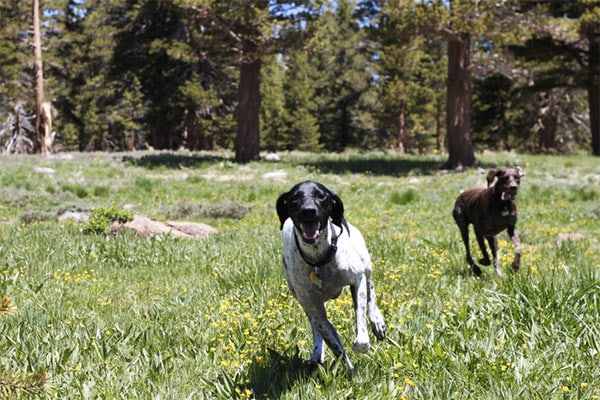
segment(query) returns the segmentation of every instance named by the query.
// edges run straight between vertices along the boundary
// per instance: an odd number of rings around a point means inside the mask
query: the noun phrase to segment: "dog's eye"
[[[318,193],[316,193],[316,195],[317,199],[322,200],[324,200],[326,197],[324,193],[320,192]]]

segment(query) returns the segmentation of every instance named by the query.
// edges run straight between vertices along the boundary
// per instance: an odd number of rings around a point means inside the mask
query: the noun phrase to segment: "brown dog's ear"
[[[521,168],[521,167],[517,166],[515,168],[520,178],[521,177],[522,177],[526,175],[525,171]]]
[[[495,178],[496,177],[500,175],[502,173],[503,169],[499,168],[497,169],[496,169],[489,171],[487,177],[487,182],[489,188],[492,184]]]
[[[332,206],[332,210],[331,217],[334,224],[340,227],[344,226],[349,232],[349,229],[346,221],[344,217],[344,208],[343,203],[340,197],[336,193],[331,192]]]
[[[289,216],[289,214],[287,210],[287,199],[289,192],[283,193],[285,194],[280,195],[276,203],[276,208],[277,212],[280,222],[280,230],[282,229],[285,221]]]

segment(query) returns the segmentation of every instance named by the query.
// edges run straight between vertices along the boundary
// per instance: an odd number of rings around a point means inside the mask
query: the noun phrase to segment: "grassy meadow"
[[[281,154],[281,160],[236,165],[229,153],[134,153],[126,154],[58,154],[48,157],[0,156],[0,301],[5,295],[17,310],[11,315],[0,315],[0,396],[73,399],[600,399],[600,159],[584,156],[534,156],[509,153],[478,153],[483,168],[447,174],[437,169],[445,159],[441,156],[422,157],[375,153],[348,155]],[[281,262],[281,242],[274,205],[278,195],[305,178],[321,181],[343,197],[347,219],[363,232],[372,256],[379,304],[388,325],[388,339],[374,344],[367,354],[352,353],[354,317],[349,289],[327,307],[358,374],[353,380],[327,348],[327,363],[309,372],[306,363],[313,349],[309,323],[285,284]],[[450,213],[460,189],[485,186],[485,172],[495,166],[520,165],[526,172],[518,199],[519,219],[517,227],[523,243],[522,270],[497,279],[492,267],[484,267],[484,276],[476,280],[468,269],[459,233]],[[141,238],[127,232],[112,238],[89,232],[82,223],[58,223],[57,216],[65,210],[87,210],[117,206],[154,219],[198,221],[213,225],[220,233],[199,241],[169,237]],[[12,387],[5,382],[26,382],[32,373],[45,373],[49,379],[43,389]],[[500,237],[500,256],[506,271],[513,257],[513,246],[504,233]],[[556,242],[558,234],[582,234],[584,239]],[[481,257],[471,235],[475,259]]]

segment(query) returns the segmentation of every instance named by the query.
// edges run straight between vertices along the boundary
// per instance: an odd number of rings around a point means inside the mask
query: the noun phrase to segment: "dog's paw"
[[[383,320],[383,319],[380,321],[371,321],[371,328],[373,333],[378,340],[384,340],[386,337],[386,326]]]
[[[370,343],[368,339],[365,342],[364,340],[360,340],[357,338],[353,344],[352,349],[356,352],[360,353],[364,353],[368,351],[370,347]]]
[[[309,368],[310,367],[317,367],[315,366],[320,365],[324,364],[325,358],[324,360],[324,356],[319,357],[315,358],[313,355],[308,361]]]
[[[325,360],[325,356],[324,352],[322,348],[318,349],[315,349],[309,361],[308,360],[309,365],[311,365],[324,364]]]
[[[482,271],[480,267],[474,264],[472,267],[473,272],[476,277],[480,277],[482,275]]]
[[[479,263],[482,265],[487,266],[491,265],[491,260],[488,258],[487,257],[479,259]]]

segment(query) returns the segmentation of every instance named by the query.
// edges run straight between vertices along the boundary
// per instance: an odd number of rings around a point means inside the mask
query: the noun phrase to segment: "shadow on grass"
[[[307,361],[300,358],[297,347],[295,354],[291,355],[278,352],[269,348],[270,362],[253,364],[255,365],[248,371],[247,383],[247,388],[251,389],[256,399],[271,399],[280,398],[284,393],[288,391],[299,381],[306,381],[315,371],[315,367],[309,365]]]
[[[321,172],[335,174],[364,173],[375,175],[384,175],[397,177],[421,175],[436,175],[449,172],[443,169],[445,161],[439,158],[424,156],[356,155],[347,157],[323,153],[320,157],[314,158],[315,154],[293,161],[292,164],[300,165]],[[157,152],[143,155],[127,155],[122,158],[122,162],[150,169],[161,168],[177,169],[199,167],[218,162],[235,162],[232,157],[216,153]],[[479,167],[487,169],[501,165],[493,162],[488,162],[484,165],[479,163]]]
[[[195,154],[183,153],[166,152],[162,153],[146,154],[140,157],[128,155],[123,157],[122,161],[136,166],[152,169],[163,167],[165,168],[174,169],[198,167],[217,162],[232,161],[230,158],[216,154]]]
[[[424,157],[422,158],[394,158],[383,156],[358,156],[345,159],[335,159],[325,158],[321,160],[301,162],[298,163],[325,173],[339,174],[360,173],[366,173],[374,175],[385,175],[397,177],[419,175],[435,175],[440,173],[440,170],[443,165],[443,161]]]

